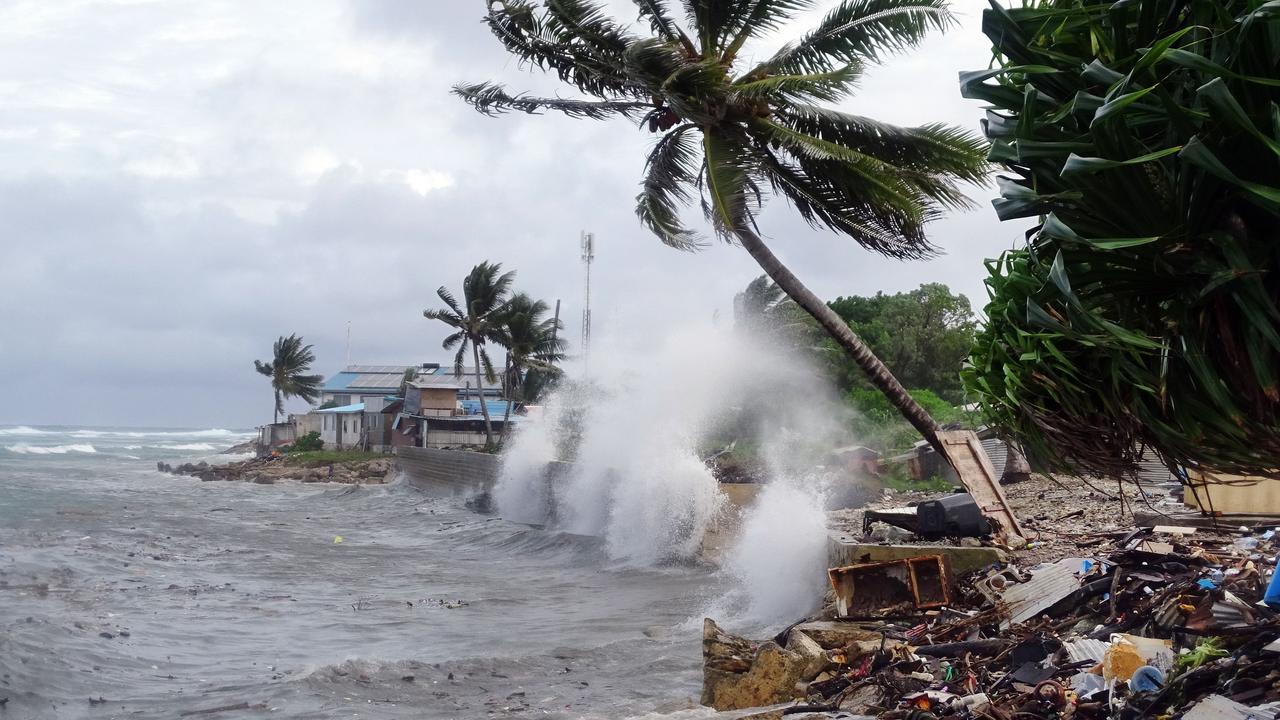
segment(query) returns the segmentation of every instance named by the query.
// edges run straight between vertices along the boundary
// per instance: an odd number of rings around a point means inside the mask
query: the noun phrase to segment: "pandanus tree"
[[[492,423],[484,395],[484,380],[496,384],[497,378],[486,348],[486,343],[497,339],[515,272],[501,273],[501,263],[491,263],[486,261],[475,266],[463,280],[461,305],[453,293],[443,286],[436,291],[445,308],[424,310],[423,314],[426,319],[441,321],[455,330],[441,342],[445,350],[456,350],[454,361],[454,374],[459,378],[463,375],[466,354],[469,349],[473,357],[475,385],[485,426],[487,446],[493,447]]]
[[[311,404],[319,397],[323,376],[309,373],[315,359],[311,345],[304,345],[302,339],[294,334],[287,337],[280,336],[274,344],[271,362],[254,361],[254,366],[258,373],[270,378],[274,399],[274,409],[273,422],[278,422],[280,415],[284,413],[283,400],[293,397],[298,397]]]
[[[811,32],[752,65],[741,61],[747,43],[776,30],[813,4],[808,0],[683,0],[684,20],[678,20],[666,0],[634,0],[646,36],[610,18],[599,5],[588,0],[488,0],[486,22],[505,48],[526,64],[553,73],[587,97],[569,98],[517,95],[494,83],[457,85],[453,91],[484,114],[556,111],[582,119],[630,118],[657,137],[647,158],[636,209],[640,221],[667,245],[688,251],[706,242],[680,219],[681,208],[697,199],[717,235],[746,249],[773,281],[830,334],[917,429],[938,448],[937,425],[849,327],[784,265],[758,234],[755,220],[767,190],[785,197],[809,224],[841,233],[867,249],[895,258],[922,258],[933,254],[924,226],[944,210],[969,205],[959,184],[983,180],[986,170],[984,143],[966,132],[936,123],[907,129],[825,106],[848,97],[864,71],[890,54],[913,47],[932,30],[946,28],[953,20],[942,0],[846,0],[837,4]]]
[[[981,25],[993,44],[997,67],[962,75],[964,94],[989,103],[985,130],[992,143],[992,159],[1006,167],[995,208],[1004,220],[1032,218],[1028,244],[990,263],[988,316],[965,373],[966,385],[994,426],[1023,443],[1031,456],[1056,469],[1109,475],[1133,472],[1144,448],[1153,450],[1172,468],[1280,476],[1280,109],[1280,4],[1258,0],[1037,0],[1015,8],[990,7]]]
[[[507,359],[505,364],[504,385],[507,390],[507,403],[504,416],[504,435],[509,424],[511,407],[515,399],[525,400],[525,382],[530,372],[553,375],[559,372],[558,363],[564,360],[567,343],[561,336],[563,325],[558,318],[548,317],[549,307],[545,301],[535,299],[524,293],[517,293],[508,301],[497,331],[496,341],[506,349]]]

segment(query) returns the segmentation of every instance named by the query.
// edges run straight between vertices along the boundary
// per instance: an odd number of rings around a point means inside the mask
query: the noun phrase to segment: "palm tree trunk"
[[[473,340],[472,345],[476,376],[476,386],[485,425],[486,439],[486,449],[491,448],[493,444],[493,434],[490,416],[484,398],[482,379],[482,371],[480,363],[480,359],[478,343]]]
[[[280,415],[281,399],[279,390],[275,390],[273,396],[274,396],[273,417],[273,424],[278,423],[279,413]]]
[[[501,442],[505,445],[505,443],[508,433],[515,382],[511,375],[512,371],[511,358],[510,353],[507,351],[504,366],[504,394],[506,398],[506,406],[504,410],[504,414],[502,431],[500,437]]]
[[[937,436],[939,425],[911,396],[884,364],[834,311],[803,284],[772,252],[757,234],[743,224],[734,230],[738,239],[769,277],[795,302],[819,323],[857,365],[865,372],[869,379],[889,400],[915,429],[944,457],[950,457]]]

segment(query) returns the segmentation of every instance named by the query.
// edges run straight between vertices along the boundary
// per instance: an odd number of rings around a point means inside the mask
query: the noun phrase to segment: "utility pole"
[[[594,234],[584,231],[581,235],[581,256],[585,270],[585,294],[582,320],[581,341],[584,378],[587,374],[591,326],[590,295],[590,277],[591,265],[594,259]]]

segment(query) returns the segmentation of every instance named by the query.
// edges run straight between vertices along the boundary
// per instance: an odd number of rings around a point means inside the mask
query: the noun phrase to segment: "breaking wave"
[[[120,437],[139,438],[162,437],[205,438],[228,438],[249,437],[255,433],[248,431],[235,431],[219,428],[183,431],[178,430],[170,431],[126,431],[104,430],[74,430],[69,433],[74,437],[86,438],[99,437]]]
[[[24,443],[7,446],[7,451],[18,454],[35,454],[39,455],[50,454],[87,453],[97,453],[96,448],[90,444],[73,444],[49,446],[34,446]]]
[[[0,428],[0,436],[22,436],[47,435],[58,434],[53,431],[41,430],[27,426],[17,426],[9,428]]]
[[[204,451],[211,451],[217,448],[209,443],[189,443],[187,444],[164,444],[152,446],[157,448],[171,450]]]

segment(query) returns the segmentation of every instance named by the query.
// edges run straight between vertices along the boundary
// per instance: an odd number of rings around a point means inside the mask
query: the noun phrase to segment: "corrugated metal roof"
[[[341,372],[328,378],[322,388],[323,391],[334,392],[346,390],[351,382],[357,379],[359,375],[355,373]]]
[[[354,389],[391,389],[398,388],[403,380],[404,371],[397,373],[361,373],[347,387]]]

